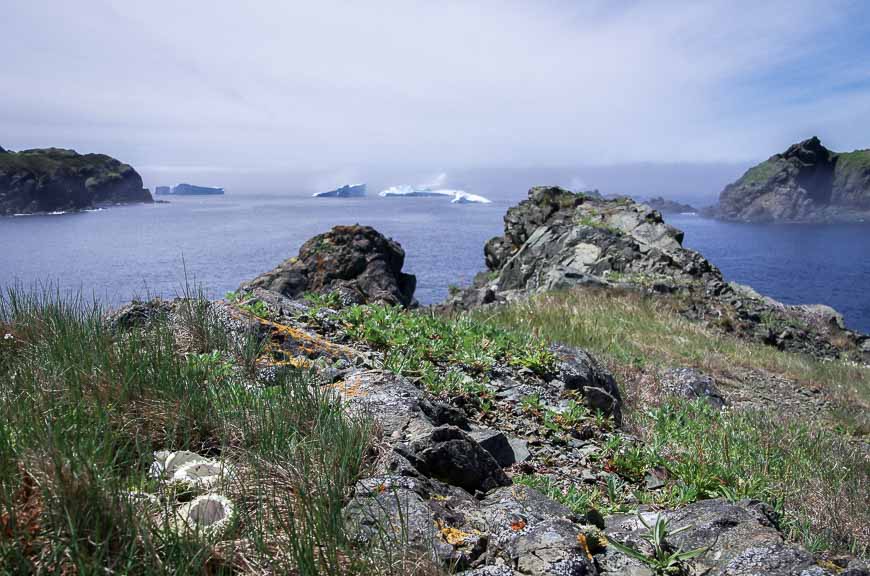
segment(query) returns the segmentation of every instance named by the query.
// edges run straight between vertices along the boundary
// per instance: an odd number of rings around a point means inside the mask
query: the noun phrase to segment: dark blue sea
[[[135,297],[172,296],[181,293],[185,282],[204,285],[214,298],[294,255],[305,240],[338,224],[364,223],[399,241],[407,253],[405,269],[418,277],[417,298],[424,304],[443,300],[450,285],[466,285],[483,266],[483,243],[501,232],[504,212],[524,196],[521,192],[485,205],[456,205],[439,198],[387,199],[374,196],[358,199],[314,199],[302,194],[266,194],[240,193],[206,197],[176,197],[168,204],[115,207],[95,212],[0,219],[0,285],[50,283],[65,290],[80,290],[114,305]],[[758,291],[788,303],[825,303],[844,313],[848,326],[870,333],[870,225],[751,225],[724,223],[683,215],[666,218],[686,233],[685,245],[701,252],[721,269],[728,279],[751,285]]]

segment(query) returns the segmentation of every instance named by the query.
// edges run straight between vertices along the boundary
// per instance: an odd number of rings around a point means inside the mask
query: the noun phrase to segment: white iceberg
[[[453,199],[451,203],[465,204],[468,203],[477,203],[486,204],[491,203],[491,200],[479,195],[469,193],[459,190],[457,190]]]
[[[335,197],[339,198],[360,197],[365,197],[367,192],[367,185],[364,183],[357,184],[345,185],[329,191],[313,193],[312,197]]]
[[[452,203],[490,203],[491,201],[484,197],[466,192],[461,190],[447,189],[442,189],[420,188],[407,185],[399,185],[382,190],[378,195],[382,197],[443,197],[450,198]]]

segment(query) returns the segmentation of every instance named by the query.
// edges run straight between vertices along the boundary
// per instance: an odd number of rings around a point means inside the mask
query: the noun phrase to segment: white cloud
[[[291,2],[263,0],[253,3],[213,0],[130,2],[15,0],[3,19],[16,24],[0,36],[0,50],[9,55],[0,66],[0,122],[4,127],[2,146],[15,148],[51,144],[105,151],[142,164],[311,169],[366,165],[583,164],[634,162],[736,161],[763,157],[815,132],[836,144],[857,146],[870,130],[867,90],[824,93],[811,72],[796,86],[776,82],[783,72],[836,48],[838,33],[855,21],[856,3],[789,0],[765,2],[585,2],[451,1]],[[866,79],[867,53],[844,51],[838,68],[820,68],[817,77]]]

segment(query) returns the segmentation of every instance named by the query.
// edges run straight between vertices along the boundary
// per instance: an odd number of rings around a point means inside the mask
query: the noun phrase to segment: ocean
[[[203,286],[210,297],[217,297],[296,254],[303,241],[338,224],[367,224],[400,242],[406,252],[405,270],[418,276],[417,298],[423,305],[444,300],[451,285],[467,285],[484,266],[483,245],[488,238],[501,233],[504,212],[524,196],[496,199],[490,204],[457,205],[440,198],[312,198],[306,194],[239,193],[207,197],[172,197],[169,204],[121,206],[92,212],[0,218],[0,286],[48,284],[64,291],[79,291],[113,305],[135,298],[181,295],[186,284]],[[788,303],[825,303],[844,313],[848,326],[870,333],[870,299],[867,295],[870,268],[870,225],[755,225],[724,223],[685,214],[665,218],[686,233],[685,245],[701,252],[722,270],[727,279],[750,285],[760,292]]]

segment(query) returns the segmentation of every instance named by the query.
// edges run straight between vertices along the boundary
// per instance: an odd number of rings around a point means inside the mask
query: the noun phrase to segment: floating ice
[[[407,185],[401,185],[388,188],[380,192],[378,196],[385,197],[444,197],[451,198],[451,203],[490,203],[491,201],[484,197],[477,195],[468,193],[462,190],[443,189],[418,188]]]

